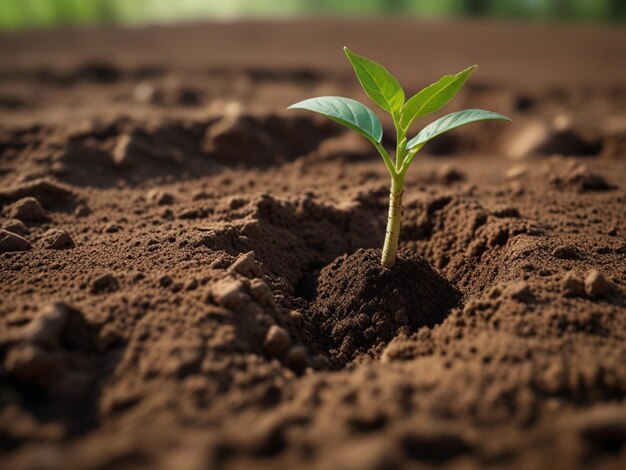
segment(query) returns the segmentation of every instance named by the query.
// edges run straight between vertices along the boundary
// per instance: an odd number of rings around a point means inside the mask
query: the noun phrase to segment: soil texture
[[[408,334],[422,326],[431,328],[444,320],[446,315],[460,301],[460,293],[442,277],[431,268],[427,261],[412,251],[401,252],[395,264],[389,270],[381,266],[381,250],[372,249],[366,250],[361,249],[353,254],[339,257],[320,272],[311,309],[307,316],[313,326],[309,341],[313,343],[320,341],[323,349],[341,363],[348,363],[359,353],[376,350],[376,346],[384,345],[399,334]]]
[[[417,23],[387,20],[224,24],[128,30],[101,29],[0,34],[0,467],[9,469],[278,468],[622,469],[626,466],[626,36],[616,28],[479,23]],[[459,129],[427,145],[407,175],[398,263],[388,271],[378,265],[387,217],[389,178],[383,163],[365,139],[315,115],[285,110],[288,104],[316,95],[341,95],[366,100],[340,50],[344,44],[389,66],[412,93],[438,77],[477,62],[481,67],[447,111],[484,107],[513,117],[514,123],[486,122]],[[395,136],[389,120],[382,120],[386,136]],[[410,44],[412,59],[398,52]]]

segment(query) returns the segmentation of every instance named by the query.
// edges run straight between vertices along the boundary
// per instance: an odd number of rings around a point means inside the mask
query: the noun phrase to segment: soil
[[[621,30],[592,27],[479,23],[416,23],[389,20],[227,24],[129,30],[80,30],[0,35],[0,466],[4,468],[359,468],[623,468],[626,464],[626,190],[626,38]],[[407,176],[399,260],[390,271],[377,264],[385,230],[389,182],[384,165],[364,139],[314,115],[285,111],[286,105],[314,95],[333,94],[365,99],[340,52],[345,44],[388,65],[413,92],[439,76],[477,62],[482,67],[448,110],[478,106],[512,116],[514,124],[482,123],[457,130],[426,147]],[[397,52],[410,43],[412,60]],[[393,136],[389,121],[383,120],[386,135]]]
[[[341,256],[322,269],[318,277],[313,301],[306,315],[310,320],[312,328],[307,342],[313,344],[320,343],[319,348],[340,364],[346,364],[360,354],[376,351],[376,346],[384,345],[400,334],[409,334],[422,326],[433,327],[444,320],[450,310],[458,304],[461,295],[451,284],[430,267],[427,261],[412,251],[400,252],[396,262],[389,270],[381,266],[381,249],[361,249],[352,254]]]

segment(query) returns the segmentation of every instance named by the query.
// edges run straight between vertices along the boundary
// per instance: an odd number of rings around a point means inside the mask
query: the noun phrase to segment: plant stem
[[[404,180],[404,175],[394,175],[392,178],[389,202],[388,220],[385,239],[382,254],[381,263],[384,268],[389,268],[395,263],[399,238],[402,212],[402,203]]]

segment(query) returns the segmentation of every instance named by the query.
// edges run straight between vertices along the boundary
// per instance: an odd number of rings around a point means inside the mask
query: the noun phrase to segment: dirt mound
[[[390,270],[380,266],[380,250],[372,249],[367,250],[361,249],[351,255],[341,256],[323,269],[319,276],[315,299],[310,308],[310,323],[315,326],[315,336],[310,339],[327,350],[337,363],[344,364],[355,358],[357,354],[366,352],[389,341],[400,333],[407,334],[422,326],[432,326],[443,321],[448,311],[458,304],[461,296],[458,291],[429,266],[427,261],[412,251],[401,251],[396,263]]]
[[[382,210],[380,219],[371,216],[371,211],[367,204],[356,200],[342,207],[319,199],[315,194],[310,193],[302,197],[289,199],[277,198],[265,193],[248,201],[232,200],[225,206],[217,206],[217,216],[227,219],[228,223],[203,233],[194,244],[216,250],[222,250],[231,255],[254,250],[257,259],[274,281],[274,286],[279,288],[285,293],[308,298],[307,284],[311,276],[317,275],[320,269],[341,254],[353,251],[359,247],[369,247],[377,245],[384,229]],[[232,209],[233,205],[238,205],[237,211]]]
[[[228,166],[264,167],[284,163],[303,155],[317,148],[321,140],[328,138],[343,132],[340,128],[310,116],[298,116],[294,112],[291,116],[270,115],[261,117],[249,115],[226,115],[207,129],[202,145],[204,152],[221,164]]]
[[[49,426],[41,435],[45,438],[59,439],[64,433],[71,433],[92,425],[96,419],[95,399],[97,395],[98,381],[108,373],[102,343],[98,337],[98,327],[86,321],[82,312],[62,302],[57,302],[41,308],[31,320],[23,326],[4,333],[0,342],[0,355],[4,360],[3,370],[0,379],[3,389],[1,403],[14,413],[20,413],[15,405],[15,397],[20,396],[25,400],[40,420],[63,424]],[[5,429],[0,426],[0,434],[3,438],[3,448],[16,446],[19,442],[21,433]]]
[[[543,156],[558,155],[582,157],[592,157],[603,153],[603,139],[599,136],[597,131],[573,127],[566,116],[559,116],[552,121],[548,122],[541,120],[532,121],[521,124],[518,129],[509,130],[510,139],[506,139],[505,152],[511,157],[516,159],[527,158],[533,156]]]
[[[567,167],[551,178],[551,182],[556,188],[563,189],[571,189],[579,192],[598,191],[608,191],[616,189],[614,185],[607,181],[603,176],[592,171],[584,165],[573,164]]]
[[[15,129],[0,133],[0,153],[6,155],[5,170],[14,169],[29,179],[40,179],[52,176],[63,182],[79,186],[111,187],[121,184],[135,185],[159,178],[169,180],[194,178],[215,173],[225,167],[263,168],[285,164],[313,151],[326,139],[339,135],[344,132],[340,127],[313,116],[300,116],[295,113],[254,115],[249,113],[232,112],[228,107],[215,114],[211,113],[199,119],[133,120],[123,117],[87,120],[76,123],[56,123],[33,129]],[[0,194],[0,202],[8,197],[3,190]],[[85,160],[90,162],[89,166],[84,165]]]
[[[10,202],[25,198],[34,198],[44,207],[48,209],[62,207],[71,202],[76,198],[76,194],[72,189],[47,179],[38,179],[27,183],[19,184],[0,190],[0,203]]]

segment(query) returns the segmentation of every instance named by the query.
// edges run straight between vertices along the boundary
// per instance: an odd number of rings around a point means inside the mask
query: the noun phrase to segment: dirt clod
[[[77,346],[90,347],[90,327],[86,322],[82,313],[75,308],[63,302],[55,302],[42,310],[27,326],[23,331],[22,338],[26,341],[39,344],[44,347],[51,348],[59,347],[60,342],[71,343]]]
[[[561,280],[561,288],[564,296],[570,297],[583,296],[585,293],[585,285],[583,279],[576,271],[570,271],[565,274]]]
[[[561,119],[557,119],[552,123],[540,121],[533,121],[522,126],[511,136],[505,150],[510,157],[518,159],[525,158],[535,155],[553,155],[582,156],[597,155],[602,149],[602,143],[596,139],[583,136],[580,131],[572,128],[567,117],[561,115]]]
[[[268,330],[263,344],[266,350],[272,355],[279,356],[283,354],[290,346],[290,338],[288,332],[283,328],[277,325],[272,325]]]
[[[299,117],[292,114],[287,116],[280,115],[256,116],[238,113],[225,114],[225,115],[207,129],[203,141],[202,147],[205,152],[221,164],[231,166],[236,162],[253,166],[267,166],[291,160],[296,157],[307,153],[317,147],[322,137],[330,137],[341,132],[325,123],[313,119],[309,116]],[[298,134],[298,138],[293,137]]]
[[[238,273],[244,276],[254,278],[260,278],[263,276],[263,272],[259,265],[255,262],[255,252],[249,252],[239,256],[235,262],[231,265],[230,270]]]
[[[242,308],[248,301],[249,297],[242,282],[235,279],[229,279],[227,278],[212,284],[210,294],[217,304],[234,310]]]
[[[98,294],[106,292],[111,292],[116,291],[119,287],[119,283],[117,278],[113,274],[109,273],[105,273],[96,277],[91,283],[90,291],[94,294]]]
[[[586,293],[590,296],[595,297],[603,297],[608,295],[613,292],[614,288],[613,284],[600,272],[598,270],[592,269],[587,274],[584,281],[585,289]]]
[[[169,205],[174,204],[175,198],[170,192],[158,190],[150,190],[147,194],[147,200],[155,204],[163,206],[164,205]]]
[[[88,216],[91,212],[88,206],[84,204],[78,204],[75,209],[74,212],[75,216],[80,218]]]
[[[47,248],[56,249],[65,249],[74,247],[75,245],[73,238],[71,236],[67,231],[58,229],[51,229],[43,234],[42,238],[42,242]]]
[[[407,333],[421,326],[433,326],[442,321],[450,309],[458,303],[460,295],[450,284],[431,268],[425,260],[412,252],[401,252],[399,258],[391,269],[384,269],[380,264],[380,250],[361,250],[351,255],[340,257],[321,271],[314,301],[310,314],[311,328],[319,334],[320,346],[325,349],[340,363],[348,362],[360,353],[364,353],[376,346],[387,342],[400,332]]]
[[[16,219],[18,219],[24,222],[33,222],[38,223],[45,222],[50,219],[37,199],[33,197],[27,197],[19,200],[12,205],[9,211],[10,216]]]
[[[592,171],[586,165],[577,165],[565,170],[559,174],[552,177],[552,183],[558,188],[568,188],[573,189],[579,192],[600,191],[607,191],[615,189],[615,186],[607,181],[605,177]]]
[[[0,252],[28,251],[32,248],[31,244],[24,238],[14,233],[2,229],[0,232]]]
[[[524,303],[532,303],[535,299],[531,288],[526,281],[518,281],[508,285],[505,289],[505,294],[509,297],[519,302]]]
[[[4,366],[10,376],[24,383],[33,385],[60,398],[72,400],[83,397],[87,391],[94,372],[92,360],[96,351],[97,329],[86,321],[81,311],[63,302],[56,302],[41,309],[35,318],[22,329],[6,355]]]
[[[505,174],[506,178],[510,180],[518,180],[524,178],[528,172],[528,168],[524,165],[518,164],[514,165],[507,170]]]
[[[9,219],[2,224],[2,229],[16,234],[22,236],[27,236],[30,232],[28,228],[21,220],[17,219]]]
[[[111,154],[113,162],[117,165],[122,167],[126,167],[130,166],[134,163],[133,158],[134,145],[133,144],[132,136],[128,134],[123,134],[118,140]]]
[[[34,197],[44,208],[49,209],[60,207],[69,203],[76,198],[76,193],[70,188],[53,181],[45,179],[39,179],[30,182],[16,185],[0,191],[0,202],[11,202],[28,197]]]
[[[61,379],[67,373],[67,368],[62,359],[58,354],[48,352],[43,348],[35,344],[25,344],[18,347],[12,348],[6,356],[5,365],[7,372],[22,381],[34,384],[45,389],[52,389]]]
[[[307,357],[307,353],[305,347],[301,345],[297,345],[290,348],[286,356],[286,362],[292,367],[298,367],[302,366],[306,363]]]
[[[552,254],[555,258],[572,260],[581,259],[580,251],[577,247],[570,245],[560,245],[553,249]]]
[[[107,224],[104,228],[104,233],[117,233],[121,231],[123,229],[122,228],[119,224],[111,223],[112,224]]]

